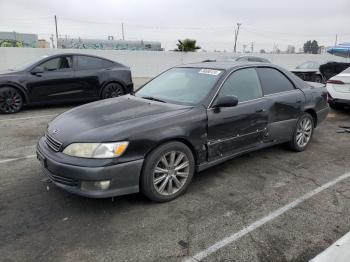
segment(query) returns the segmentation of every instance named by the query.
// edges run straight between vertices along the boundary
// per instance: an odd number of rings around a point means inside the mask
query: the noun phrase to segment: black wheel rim
[[[7,113],[11,113],[16,112],[20,110],[22,106],[22,97],[17,90],[13,89],[0,89],[0,107],[1,111]]]
[[[120,85],[116,84],[110,84],[106,86],[105,91],[104,98],[111,98],[120,96],[124,94],[123,89]]]

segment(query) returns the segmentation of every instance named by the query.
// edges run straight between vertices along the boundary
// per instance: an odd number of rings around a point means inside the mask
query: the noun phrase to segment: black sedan
[[[41,104],[51,104],[61,102],[86,101],[102,98],[110,98],[133,92],[133,86],[130,69],[122,64],[103,58],[81,54],[60,54],[58,55],[41,57],[18,68],[10,70],[4,72],[0,72],[0,113],[14,113],[20,111],[24,105]]]
[[[89,197],[109,197],[137,192],[141,192],[154,201],[168,201],[177,197],[186,190],[194,173],[245,153],[281,143],[288,143],[291,149],[298,151],[304,151],[310,143],[314,130],[327,116],[329,109],[327,103],[327,93],[324,87],[318,88],[312,87],[291,73],[272,64],[252,63],[229,63],[208,62],[175,67],[165,72],[146,84],[134,94],[88,104],[75,108],[60,115],[49,124],[46,135],[38,142],[37,155],[42,164],[44,172],[56,185],[67,191]]]

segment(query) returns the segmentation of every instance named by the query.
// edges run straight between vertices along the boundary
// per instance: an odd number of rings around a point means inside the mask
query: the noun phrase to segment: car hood
[[[152,125],[157,121],[177,115],[191,109],[191,106],[179,105],[152,101],[140,98],[130,95],[126,95],[121,97],[94,102],[77,107],[62,114],[57,117],[49,124],[48,131],[49,134],[64,145],[67,145],[74,142],[105,142],[118,141],[122,139],[127,139],[136,132],[141,132],[148,125]]]

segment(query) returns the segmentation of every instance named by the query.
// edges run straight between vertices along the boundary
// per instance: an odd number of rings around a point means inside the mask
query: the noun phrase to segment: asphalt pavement
[[[43,134],[50,119],[76,105],[28,108],[15,115],[0,115],[0,261],[177,261],[196,260],[201,253],[203,261],[308,261],[350,231],[350,178],[336,179],[350,172],[350,133],[337,133],[339,125],[350,124],[350,111],[331,111],[327,120],[316,129],[312,142],[307,151],[299,153],[291,152],[283,146],[277,146],[245,155],[209,169],[195,176],[186,194],[171,202],[161,204],[153,203],[140,194],[104,199],[89,199],[69,194],[57,188],[42,175],[39,163],[34,156],[36,143]],[[279,216],[270,216],[278,210],[287,206]],[[257,222],[267,217],[263,224],[252,228]],[[247,228],[254,230],[241,232],[238,238],[231,237]],[[213,249],[217,243],[224,243],[219,249]],[[330,187],[321,188],[331,181],[335,181]],[[299,199],[297,206],[289,205]],[[305,199],[310,192],[317,192]]]

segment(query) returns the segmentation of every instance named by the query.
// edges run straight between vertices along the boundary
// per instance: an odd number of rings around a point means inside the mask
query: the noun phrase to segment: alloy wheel
[[[312,122],[309,118],[305,118],[300,121],[297,128],[296,137],[296,141],[299,147],[305,147],[308,143],[311,137],[312,133]]]
[[[23,102],[23,100],[21,94],[16,90],[12,88],[4,88],[0,89],[0,111],[6,113],[13,113],[18,111],[22,108]]]
[[[179,191],[185,184],[188,178],[190,170],[189,160],[187,156],[183,153],[179,151],[171,151],[164,154],[159,160],[155,166],[153,173],[153,184],[156,190],[159,194],[167,196],[172,195]]]
[[[120,96],[124,94],[124,90],[123,89],[120,85],[115,83],[111,83],[106,86],[104,92],[104,98],[111,98]]]

